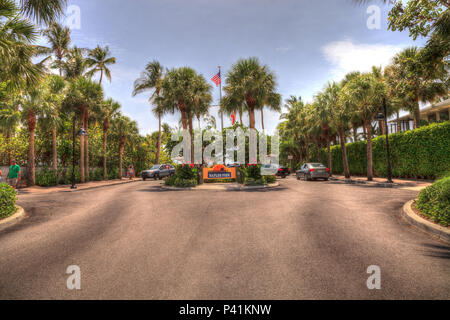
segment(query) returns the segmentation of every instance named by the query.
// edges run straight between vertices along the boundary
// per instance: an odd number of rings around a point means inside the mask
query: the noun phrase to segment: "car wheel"
[[[299,175],[296,175],[297,180],[301,180],[300,179]]]
[[[328,181],[329,181],[329,178],[326,178],[323,180]]]
[[[154,180],[158,180],[159,176],[160,175],[155,175],[154,178]]]
[[[306,177],[306,179],[307,181],[311,181],[312,180],[311,175],[308,176],[308,177]],[[306,175],[305,175],[306,176]]]
[[[143,177],[143,181],[146,181],[146,177]]]

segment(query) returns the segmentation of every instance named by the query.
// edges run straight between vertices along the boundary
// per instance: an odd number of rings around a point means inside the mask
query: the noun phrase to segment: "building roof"
[[[421,112],[421,118],[426,118],[428,114],[431,114],[440,111],[444,111],[450,109],[450,99],[447,99],[443,101],[433,105],[431,105],[420,110]],[[399,118],[400,121],[410,121],[414,120],[414,118],[410,113]],[[398,119],[394,119],[389,122],[394,124],[397,120]]]

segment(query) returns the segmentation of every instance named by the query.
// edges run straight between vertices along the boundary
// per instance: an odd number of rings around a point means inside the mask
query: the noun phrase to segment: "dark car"
[[[319,179],[323,179],[327,181],[328,180],[330,176],[330,172],[328,168],[324,165],[320,163],[307,163],[301,166],[301,167],[296,173],[297,180],[303,179],[309,181]]]
[[[261,170],[263,175],[274,175],[283,178],[285,178],[290,175],[290,170],[288,167],[272,164],[265,164],[267,165],[262,165],[262,166]]]
[[[150,179],[152,178],[156,180],[171,176],[175,174],[175,169],[172,165],[162,164],[157,164],[159,165],[154,165],[151,169],[143,171],[142,171],[141,175],[143,180]]]
[[[290,168],[283,166],[279,166],[278,170],[277,171],[276,176],[278,176],[284,179],[285,178],[290,175]]]

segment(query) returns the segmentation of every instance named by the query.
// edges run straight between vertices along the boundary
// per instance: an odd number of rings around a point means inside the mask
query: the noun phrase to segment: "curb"
[[[277,183],[261,186],[246,186],[236,185],[238,186],[228,185],[223,187],[211,188],[204,188],[190,187],[184,188],[161,185],[161,189],[163,190],[178,191],[187,191],[191,190],[196,191],[236,191],[255,190],[259,190],[275,188],[279,186],[279,182],[275,182]]]
[[[7,218],[0,220],[0,231],[2,231],[7,228],[17,223],[23,219],[25,218],[25,210],[21,207],[17,205],[16,204],[17,211],[11,216]]]
[[[401,186],[398,184],[394,183],[374,182],[366,181],[362,180],[342,179],[341,179],[330,177],[331,182],[332,181],[335,181],[342,182],[346,184],[360,184],[378,187],[390,188],[398,186]]]
[[[123,184],[132,183],[140,181],[143,181],[140,179],[136,179],[138,180],[128,181],[121,181],[114,183],[103,185],[93,186],[84,188],[76,189],[70,189],[70,187],[66,187],[69,189],[58,190],[45,192],[42,192],[42,194],[49,193],[55,193],[72,192],[76,192],[93,189],[101,188],[111,186],[119,185]],[[34,194],[40,194],[40,192],[34,192],[26,193],[26,192],[26,189],[20,189],[19,188],[19,194]],[[20,192],[22,190],[25,192],[25,193]]]
[[[412,208],[412,204],[416,201],[412,200],[406,203],[403,207],[402,212],[403,217],[411,224],[424,231],[439,239],[440,240],[450,244],[450,231],[449,229],[431,222],[423,218],[416,214]]]
[[[54,192],[74,192],[87,190],[101,188],[105,187],[118,185],[132,183],[140,181],[143,181],[141,180],[134,180],[130,181],[120,181],[120,182],[103,185],[89,187],[77,189],[73,189],[56,191]]]
[[[270,189],[275,188],[280,186],[279,182],[276,182],[276,183],[260,186],[242,186],[244,185],[239,186],[236,188],[231,188],[227,190],[230,190],[244,191],[247,190],[257,190]]]

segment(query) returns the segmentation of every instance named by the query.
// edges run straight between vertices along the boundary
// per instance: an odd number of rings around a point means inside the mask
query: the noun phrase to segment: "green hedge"
[[[175,175],[171,176],[165,180],[165,185],[169,186],[182,187],[193,187],[197,186],[198,182],[198,168],[193,168],[188,165],[181,165],[176,167],[176,171]]]
[[[15,205],[17,197],[16,195],[16,191],[6,183],[0,183],[0,219],[6,218],[14,213],[15,213],[16,209]]]
[[[415,130],[399,133],[389,135],[389,139],[391,148],[391,158],[392,172],[394,177],[412,178],[425,178],[434,179],[441,176],[450,170],[450,121],[442,123],[429,125]],[[366,141],[358,141],[360,142],[346,144],[350,171],[354,175],[366,175],[367,169]],[[373,140],[373,160],[375,176],[387,176],[386,159],[385,136],[379,136]],[[343,174],[343,168],[340,145],[331,147],[333,164],[333,173],[338,174]],[[327,163],[327,154],[325,149],[321,149],[320,154],[320,161],[325,164]]]
[[[416,203],[418,209],[420,209],[423,214],[431,218],[436,222],[446,226],[450,226],[450,176],[439,180],[429,187],[423,190],[419,195],[419,197]]]

